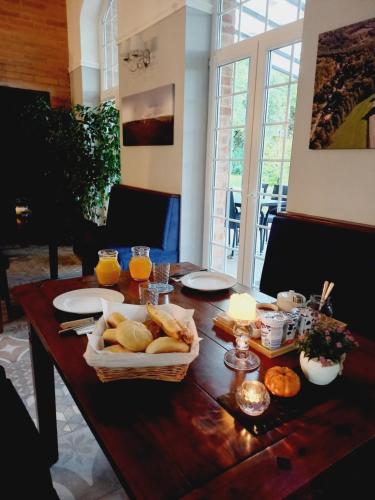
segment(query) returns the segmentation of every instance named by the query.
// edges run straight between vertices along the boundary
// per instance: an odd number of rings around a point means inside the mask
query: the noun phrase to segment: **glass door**
[[[208,250],[206,256],[210,270],[226,273],[238,279],[238,273],[241,272],[243,255],[240,249],[241,229],[242,222],[246,217],[246,196],[243,192],[243,187],[247,185],[247,177],[249,158],[249,138],[251,134],[251,123],[248,118],[252,111],[255,79],[252,60],[256,59],[256,45],[254,51],[246,51],[247,57],[240,57],[236,60],[231,60],[230,50],[225,55],[217,64],[216,70],[211,83],[215,93],[215,100],[212,104],[212,142],[208,150],[212,152],[210,159],[210,180],[207,184],[206,197],[209,201],[208,214],[208,224],[206,217],[205,236],[208,242],[205,246]]]
[[[294,3],[262,0],[256,4],[241,0],[232,3],[218,2],[218,47],[211,59],[209,127],[208,133],[204,249],[203,262],[209,269],[229,274],[245,285],[259,287],[260,279],[272,221],[277,212],[286,210],[287,195],[301,46],[302,21],[291,21],[303,17],[304,2],[298,0]],[[255,11],[256,6],[267,7],[262,15],[262,30],[255,29],[254,19],[260,20],[260,14]],[[270,28],[265,20],[273,18]],[[278,16],[276,21],[276,3]]]
[[[255,218],[253,225],[252,245],[253,251],[250,257],[250,285],[258,288],[260,281],[269,235],[274,217],[279,212],[286,211],[287,204],[288,186],[297,93],[297,86],[300,64],[301,42],[296,42],[266,51],[266,63],[265,80],[263,88],[263,108],[261,114],[260,139],[259,155],[254,169],[257,174],[254,204]]]

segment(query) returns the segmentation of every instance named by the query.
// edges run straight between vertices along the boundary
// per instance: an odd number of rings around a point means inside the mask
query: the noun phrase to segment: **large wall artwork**
[[[123,146],[129,146],[162,145],[173,145],[174,116],[174,83],[148,91],[124,97],[122,101],[123,139]]]
[[[354,149],[375,148],[375,17],[368,20],[349,25],[338,29],[320,34],[319,38],[315,82],[310,141],[310,149]]]

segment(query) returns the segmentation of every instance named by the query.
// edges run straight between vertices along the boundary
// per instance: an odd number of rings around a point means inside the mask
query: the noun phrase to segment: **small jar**
[[[100,285],[107,286],[111,286],[119,282],[121,271],[121,267],[118,261],[118,253],[116,250],[108,249],[103,249],[98,252],[99,257],[99,261],[95,269],[96,273],[97,280]]]
[[[136,281],[145,281],[149,279],[151,273],[152,267],[152,263],[149,256],[150,248],[145,246],[136,246],[131,248],[132,256],[129,262],[129,269],[131,277]]]
[[[331,297],[328,297],[328,298],[322,306],[320,310],[320,312],[319,310],[321,299],[321,295],[316,294],[312,294],[307,302],[306,307],[308,307],[313,311],[313,315],[317,316],[319,312],[325,315],[331,317],[333,316],[333,310],[332,306]]]

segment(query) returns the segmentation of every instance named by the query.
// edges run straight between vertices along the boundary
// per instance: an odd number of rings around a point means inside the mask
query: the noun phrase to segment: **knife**
[[[92,317],[66,322],[60,324],[60,329],[57,334],[63,335],[67,334],[74,333],[78,335],[84,335],[82,334],[92,333],[95,327],[95,319]]]
[[[208,269],[204,268],[205,269],[201,269],[198,271],[194,271],[178,272],[171,275],[170,274],[170,278],[174,279],[175,278],[180,278],[188,274],[191,274],[193,272],[199,272],[208,271]]]

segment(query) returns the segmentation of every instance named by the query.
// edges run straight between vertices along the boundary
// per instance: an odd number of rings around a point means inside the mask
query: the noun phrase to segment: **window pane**
[[[226,249],[215,245],[211,245],[211,266],[216,270],[222,272],[224,272],[224,260],[226,253]]]
[[[224,189],[227,188],[228,179],[228,175],[230,166],[230,162],[228,161],[217,161],[215,167],[215,176],[214,183],[215,187]]]
[[[294,44],[294,51],[292,65],[292,73],[291,77],[293,80],[297,80],[299,76],[300,65],[301,53],[301,43],[298,43]]]
[[[242,5],[241,11],[240,30],[240,40],[255,36],[265,32],[265,26],[266,2],[252,1],[250,0]]]
[[[290,65],[290,56],[283,51],[279,49],[271,51],[269,70],[269,85],[275,85],[284,83],[288,83],[289,79]]]
[[[273,186],[280,183],[281,167],[281,162],[272,162],[264,161],[263,163],[262,161],[261,178],[262,189],[264,192],[264,186],[267,185],[267,193],[273,193]]]
[[[234,9],[225,13],[221,16],[220,37],[220,46],[224,47],[237,42],[238,41],[239,23],[239,9]]]
[[[245,137],[245,129],[243,128],[238,127],[238,128],[232,130],[231,154],[231,158],[234,159],[243,159],[244,155]]]
[[[297,89],[297,84],[295,83],[290,86],[289,97],[289,104],[288,115],[289,127],[294,127],[295,111],[296,107]]]
[[[250,59],[244,59],[235,63],[235,83],[234,92],[247,92],[248,87],[249,67]]]
[[[228,129],[220,130],[217,133],[216,157],[218,159],[222,160],[231,158],[231,148],[232,130]]]
[[[268,125],[264,127],[264,134],[263,157],[265,159],[283,159],[283,145],[284,141],[285,127],[281,125]]]
[[[283,86],[281,87],[270,88],[267,93],[267,102],[266,121],[267,123],[278,122],[285,122],[287,119],[288,88],[288,86]]]
[[[292,147],[293,135],[293,128],[291,128],[287,127],[286,133],[286,137],[285,148],[283,159],[290,160],[291,156]]]
[[[234,92],[234,64],[229,64],[221,66],[220,70],[219,83],[219,95],[223,96],[231,94]]]
[[[212,221],[212,241],[220,244],[224,246],[227,244],[227,238],[228,232],[226,226],[228,224],[226,220],[216,218],[214,217]]]
[[[238,94],[233,97],[233,116],[232,125],[237,126],[242,125],[243,127],[246,123],[247,100],[247,92],[242,94]]]
[[[218,189],[214,191],[214,208],[213,213],[217,216],[222,217],[226,217],[227,213],[226,214],[226,210],[227,192],[224,190],[220,190]]]
[[[290,163],[288,162],[284,162],[283,165],[282,176],[282,180],[281,184],[285,186],[289,185],[288,184],[290,168]],[[283,192],[282,194],[284,194]]]
[[[221,2],[219,2],[219,10],[221,11],[225,11],[229,9],[234,8],[238,5],[239,5],[241,0],[221,0]]]
[[[305,3],[306,3],[305,0],[301,0],[300,3],[300,10],[299,17],[300,19],[304,17]]]
[[[229,188],[237,190],[241,190],[242,188],[242,184],[243,166],[243,162],[241,161],[232,161],[231,163],[230,161],[230,166],[231,170],[230,171]]]
[[[227,97],[223,97],[219,99],[218,106],[218,127],[221,128],[230,127],[232,124],[232,113],[233,109],[232,100],[232,96]]]
[[[296,21],[298,17],[298,2],[292,2],[288,0],[270,0],[268,6],[268,30],[276,28],[287,24]]]

